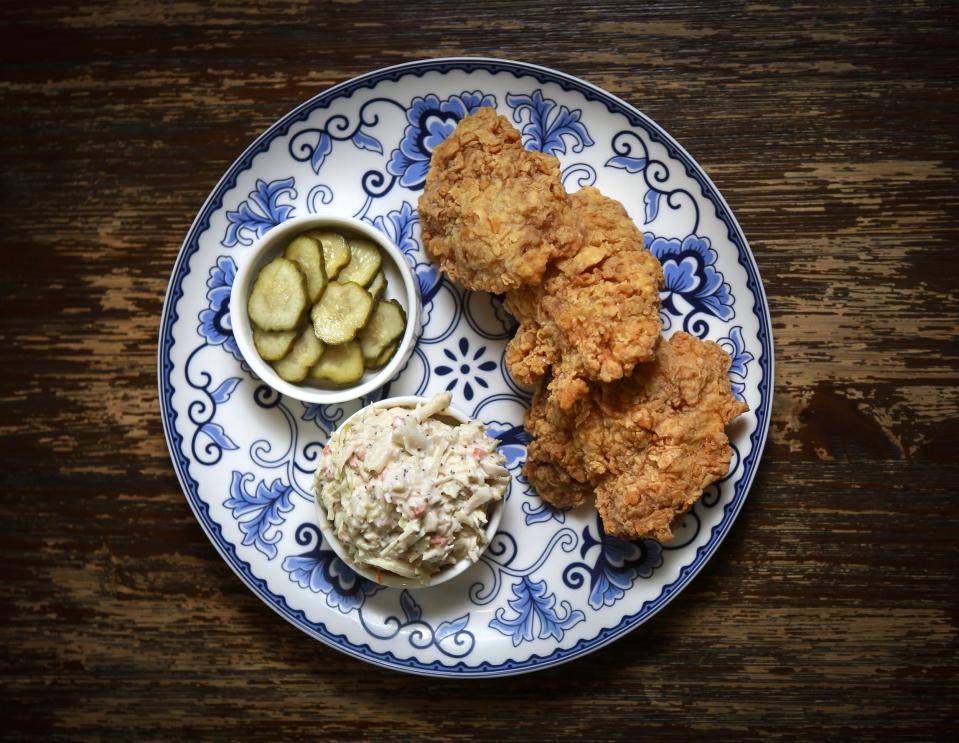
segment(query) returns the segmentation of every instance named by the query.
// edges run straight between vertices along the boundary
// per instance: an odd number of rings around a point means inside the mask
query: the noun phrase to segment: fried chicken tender
[[[571,195],[573,215],[582,230],[583,244],[575,254],[555,262],[541,286],[517,289],[506,294],[505,307],[522,323],[506,350],[506,364],[513,377],[524,383],[534,383],[553,367],[549,390],[564,410],[588,392],[587,380],[614,381],[630,375],[637,363],[652,359],[660,336],[659,293],[664,281],[660,262],[645,248],[643,237],[621,204],[589,186]]]
[[[749,408],[732,395],[728,375],[730,358],[719,345],[679,332],[660,345],[653,363],[639,365],[632,376],[612,384],[591,384],[589,394],[568,411],[539,393],[526,419],[536,440],[530,446],[526,476],[547,502],[566,508],[589,499],[582,484],[587,481],[594,489],[596,504],[607,533],[627,539],[650,537],[664,541],[672,537],[672,523],[700,498],[705,487],[726,474],[732,454],[724,426]]]
[[[576,449],[572,446],[574,417],[566,414],[550,401],[544,385],[540,385],[535,392],[531,406],[526,414],[524,423],[526,430],[533,438],[528,446],[524,473],[531,484],[535,486],[542,497],[556,507],[567,508],[576,506],[593,497],[593,489],[589,481],[582,458]]]
[[[434,149],[426,184],[418,205],[424,245],[443,271],[469,289],[498,293],[540,282],[550,261],[577,251],[581,237],[571,215],[570,200],[561,183],[558,159],[541,153],[524,150],[518,131],[492,108],[484,107],[461,120],[451,135]]]

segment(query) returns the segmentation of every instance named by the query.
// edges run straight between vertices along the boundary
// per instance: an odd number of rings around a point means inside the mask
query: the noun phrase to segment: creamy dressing
[[[503,498],[510,478],[502,456],[480,422],[451,424],[437,418],[449,407],[451,396],[445,392],[414,408],[372,408],[349,422],[331,438],[320,457],[314,487],[325,512],[326,522],[355,564],[422,581],[466,557],[474,562],[487,544],[485,529],[491,507]]]

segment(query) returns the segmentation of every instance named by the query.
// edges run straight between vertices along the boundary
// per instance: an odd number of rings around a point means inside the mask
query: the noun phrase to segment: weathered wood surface
[[[0,144],[2,148],[3,312],[0,316],[3,597],[0,607],[0,730],[9,737],[345,736],[683,738],[699,733],[882,737],[944,737],[957,726],[957,658],[957,309],[957,12],[950,4],[835,2],[789,9],[770,4],[680,2],[648,6],[590,2],[559,10],[550,3],[370,3],[152,3],[128,0],[114,3],[8,3],[0,11]],[[155,372],[158,319],[172,263],[193,216],[228,164],[256,134],[300,101],[355,74],[395,62],[453,54],[490,54],[553,66],[596,83],[639,106],[676,136],[706,168],[733,207],[753,247],[772,306],[777,358],[776,400],[769,445],[747,504],[725,545],[689,588],[653,620],[619,642],[571,665],[513,679],[465,682],[422,679],[374,669],[307,639],[248,592],[219,558],[188,510],[170,465],[158,415]]]

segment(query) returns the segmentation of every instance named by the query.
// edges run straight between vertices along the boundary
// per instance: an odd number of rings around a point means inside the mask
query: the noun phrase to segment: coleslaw
[[[453,423],[440,419],[451,403],[448,391],[414,407],[370,408],[337,431],[323,449],[313,484],[327,524],[356,565],[389,572],[421,582],[463,559],[477,560],[488,541],[485,529],[491,509],[504,497],[510,477],[494,441],[479,422]]]

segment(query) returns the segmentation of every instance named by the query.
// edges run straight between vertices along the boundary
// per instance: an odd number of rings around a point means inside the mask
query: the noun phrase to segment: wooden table
[[[3,249],[2,376],[2,725],[8,737],[363,737],[682,738],[706,732],[733,738],[758,733],[858,737],[944,736],[956,727],[957,695],[957,335],[957,55],[954,9],[927,3],[832,2],[797,10],[729,2],[638,5],[592,2],[557,11],[552,3],[421,3],[416,13],[403,3],[220,2],[213,5],[127,2],[5,4],[0,12]],[[306,639],[248,592],[213,550],[183,499],[163,441],[156,392],[156,335],[167,280],[181,241],[210,188],[245,145],[285,111],[328,86],[376,67],[419,58],[456,54],[491,55],[537,62],[583,77],[639,106],[692,151],[729,200],[750,240],[770,298],[777,356],[774,417],[763,465],[731,536],[692,586],[647,625],[590,657],[528,677],[467,682],[425,679],[377,670]]]

